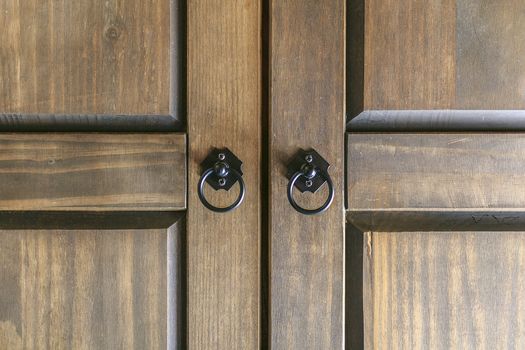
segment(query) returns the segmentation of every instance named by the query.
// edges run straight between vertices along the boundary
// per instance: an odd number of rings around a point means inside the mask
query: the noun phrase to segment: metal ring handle
[[[313,215],[321,213],[327,210],[330,206],[334,198],[334,193],[333,184],[329,174],[323,172],[319,174],[321,174],[328,184],[329,192],[328,198],[322,206],[316,209],[307,209],[303,208],[297,204],[293,196],[293,190],[296,182],[299,177],[304,176],[304,171],[297,171],[290,179],[287,189],[287,193],[288,199],[293,208],[299,212],[306,215]]]
[[[246,192],[244,180],[237,170],[230,168],[229,171],[236,177],[239,182],[240,187],[240,191],[239,195],[237,199],[234,203],[227,207],[217,207],[208,202],[204,194],[204,186],[208,177],[214,172],[214,168],[208,168],[202,175],[198,183],[198,194],[199,198],[204,206],[210,210],[215,212],[222,213],[228,212],[233,210],[239,206],[242,202],[245,196],[245,192]]]

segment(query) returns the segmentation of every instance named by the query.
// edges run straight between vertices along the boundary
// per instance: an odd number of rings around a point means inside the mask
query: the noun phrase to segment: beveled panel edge
[[[347,122],[346,127],[348,132],[416,132],[475,131],[525,131],[525,110],[367,110],[362,112]]]
[[[11,171],[3,172],[3,176],[9,175],[16,182],[14,186],[3,186],[13,192],[23,189],[35,197],[20,196],[20,192],[9,198],[0,196],[0,212],[175,212],[187,210],[187,134],[178,132],[150,133],[137,133],[133,132],[111,133],[62,132],[32,133],[2,132],[0,136],[1,142],[27,142],[32,146],[25,149],[21,148],[16,151],[22,152],[38,150],[46,157],[50,157],[48,162],[36,172],[26,171],[21,167],[14,168],[16,172]],[[40,144],[48,146],[60,142],[72,145],[84,142],[88,145],[98,143],[102,141],[109,145],[121,146],[117,151],[113,148],[99,149],[89,146],[96,152],[87,157],[85,153],[89,148],[85,149],[81,147],[77,149],[81,153],[74,157],[66,156],[69,162],[75,158],[93,162],[94,156],[102,155],[107,168],[93,168],[93,172],[102,169],[121,169],[121,173],[137,168],[134,163],[129,163],[135,167],[123,167],[121,163],[113,167],[113,163],[108,161],[107,157],[113,155],[122,155],[132,159],[137,156],[136,150],[132,152],[120,152],[123,148],[135,144],[140,146],[150,144],[153,139],[155,145],[160,140],[168,150],[159,149],[155,151],[157,156],[164,154],[170,157],[171,163],[162,165],[170,171],[170,179],[165,177],[161,185],[172,185],[174,189],[170,197],[164,191],[155,193],[169,199],[169,201],[155,203],[149,198],[140,197],[134,202],[126,197],[126,193],[113,193],[106,196],[111,202],[111,197],[120,196],[119,202],[103,204],[104,194],[90,196],[88,190],[96,187],[87,188],[81,185],[78,196],[53,197],[39,196],[35,188],[40,189],[46,187],[35,187],[34,179],[25,182],[20,179],[21,175],[28,174],[32,176],[49,176],[50,167],[57,166],[56,155],[48,153],[54,148],[46,148],[40,149]],[[146,169],[155,165],[158,160],[150,150],[144,150],[143,157],[148,157],[144,164],[138,162],[138,168]],[[83,198],[98,197],[102,198],[100,202],[90,203],[86,201],[82,202]],[[4,149],[4,153],[16,156],[12,159],[2,159],[3,163],[18,161],[16,155]],[[85,173],[89,169],[77,168],[73,168],[75,174]],[[154,181],[138,182],[135,177],[134,187],[138,184],[150,184]],[[58,147],[53,150],[74,150],[70,147]],[[29,164],[43,164],[42,158],[37,161]],[[4,168],[10,169],[11,164],[3,164]],[[139,137],[138,141],[128,142],[135,137]],[[51,189],[59,194],[56,186]],[[107,150],[111,150],[110,154],[103,154]],[[137,193],[139,195],[147,195],[151,193]],[[171,169],[171,164],[175,165],[175,170]],[[64,174],[63,170],[57,174]],[[87,183],[92,183],[91,178]],[[130,176],[124,177],[130,180]]]
[[[97,212],[75,211],[62,212],[58,211],[0,211],[0,230],[46,230],[53,229],[76,230],[88,230],[99,229],[110,230],[133,229],[168,229],[177,224],[180,220],[184,218],[184,212],[157,212],[135,211],[123,212],[119,211]]]
[[[347,224],[351,224],[363,231],[368,232],[398,232],[431,231],[435,232],[460,231],[525,231],[525,210],[521,211],[497,210],[492,211],[482,210],[457,211],[453,210],[421,210],[417,211],[409,210],[404,211],[398,210],[348,210],[346,213]]]
[[[179,116],[169,115],[122,115],[88,114],[30,114],[0,113],[0,132],[178,132],[183,131],[185,123]]]

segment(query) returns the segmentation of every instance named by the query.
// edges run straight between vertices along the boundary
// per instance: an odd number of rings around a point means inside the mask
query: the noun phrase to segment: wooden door
[[[154,349],[181,348],[184,342],[183,251],[185,244],[184,213],[186,206],[186,136],[182,127],[184,123],[181,66],[183,56],[179,50],[182,38],[178,23],[183,13],[174,1],[85,1],[77,2],[8,0],[0,4],[0,127],[0,340],[1,349]]]
[[[260,189],[261,157],[261,4],[257,1],[104,0],[68,1],[7,0],[0,4],[0,181],[0,349],[255,349],[260,347],[261,289],[260,257],[261,207]],[[207,210],[198,199],[197,183],[203,171],[201,163],[213,148],[229,148],[241,161],[246,194],[240,207],[230,213],[218,214]],[[220,206],[235,198],[235,190],[214,192],[206,187],[208,201]]]
[[[347,348],[388,349],[518,349],[523,347],[523,251],[524,245],[523,206],[524,180],[522,172],[525,71],[521,58],[525,52],[520,40],[524,27],[524,4],[517,1],[472,1],[468,0],[424,1],[350,0],[348,8],[348,74],[347,199],[348,242],[347,249]]]

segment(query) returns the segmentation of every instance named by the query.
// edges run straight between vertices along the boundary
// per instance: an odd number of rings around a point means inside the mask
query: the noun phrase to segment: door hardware
[[[307,150],[300,149],[293,158],[288,167],[287,177],[289,181],[287,189],[287,193],[288,199],[293,208],[299,212],[306,215],[313,215],[321,213],[327,210],[330,206],[334,198],[334,194],[333,183],[328,173],[330,165],[322,156],[313,149]],[[326,181],[329,192],[328,197],[322,206],[316,209],[306,209],[298,205],[293,196],[293,190],[295,186],[301,193],[308,192],[315,193]]]
[[[202,169],[204,169],[198,184],[198,196],[204,206],[209,209],[215,212],[223,213],[231,211],[238,207],[244,199],[246,190],[244,181],[242,177],[242,161],[235,156],[228,148],[220,149],[214,148],[201,164]],[[239,181],[240,189],[239,195],[234,203],[226,207],[217,207],[208,202],[204,194],[204,186],[206,182],[215,190],[224,190],[229,191],[233,185]]]

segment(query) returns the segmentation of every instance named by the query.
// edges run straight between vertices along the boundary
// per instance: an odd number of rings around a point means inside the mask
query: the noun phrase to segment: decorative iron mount
[[[204,206],[209,209],[215,212],[223,213],[231,211],[238,207],[244,199],[246,190],[244,181],[242,177],[242,161],[238,158],[227,148],[221,149],[214,148],[201,164],[202,169],[204,169],[198,184],[198,196]],[[229,191],[238,181],[240,186],[240,191],[239,195],[234,203],[227,207],[217,207],[213,205],[205,198],[204,191],[204,186],[206,182],[215,190],[224,190]]]
[[[289,181],[287,189],[287,193],[288,199],[293,208],[299,212],[306,215],[313,215],[321,213],[327,210],[333,201],[334,195],[333,183],[328,173],[330,165],[320,154],[313,149],[306,150],[300,149],[293,158],[288,167],[287,177]],[[320,207],[316,209],[306,209],[298,205],[293,196],[293,190],[295,186],[301,193],[308,192],[315,193],[326,181],[329,192],[328,197],[324,204]]]

